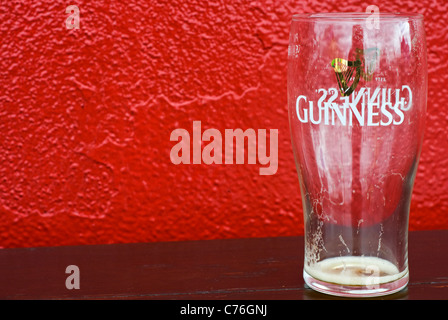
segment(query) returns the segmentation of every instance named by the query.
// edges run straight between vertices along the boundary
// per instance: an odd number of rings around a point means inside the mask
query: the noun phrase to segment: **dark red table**
[[[265,238],[129,244],[4,249],[0,250],[0,299],[7,299],[194,299],[211,300],[209,299],[293,299],[297,300],[310,299],[334,299],[336,298],[315,292],[305,286],[302,277],[303,255],[303,237],[284,237],[280,238]],[[409,238],[410,282],[406,290],[380,299],[448,299],[448,230],[410,232]],[[66,280],[70,275],[65,272],[68,265],[76,265],[79,269],[79,289],[67,289]]]

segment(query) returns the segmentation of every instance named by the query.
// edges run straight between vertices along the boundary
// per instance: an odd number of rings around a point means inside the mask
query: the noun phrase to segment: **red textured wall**
[[[0,247],[15,247],[253,237],[297,235],[303,233],[302,207],[291,147],[287,116],[286,89],[286,68],[289,24],[292,13],[326,11],[365,11],[366,1],[226,1],[222,2],[196,1],[17,1],[1,1],[0,8]],[[448,42],[447,1],[405,1],[400,7],[392,0],[377,4],[381,11],[404,11],[419,12],[425,15],[428,46],[429,74],[428,124],[412,202],[410,224],[411,230],[448,228],[448,142],[446,129],[448,122]],[[170,150],[176,142],[170,141],[170,134],[176,127],[191,131],[194,120],[202,121],[202,129],[278,129],[278,172],[270,176],[259,176],[259,165],[174,165],[170,160]],[[67,5],[77,5],[80,10],[80,29],[66,29]]]

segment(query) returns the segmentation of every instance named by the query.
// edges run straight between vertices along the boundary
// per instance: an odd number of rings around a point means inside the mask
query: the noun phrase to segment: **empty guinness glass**
[[[422,145],[426,109],[427,83],[426,47],[423,20],[420,14],[380,14],[374,17],[366,13],[329,13],[325,14],[301,14],[293,16],[288,51],[288,99],[290,128],[304,211],[305,241],[304,279],[311,288],[324,293],[343,296],[364,297],[389,294],[404,288],[408,281],[408,223],[411,195]]]

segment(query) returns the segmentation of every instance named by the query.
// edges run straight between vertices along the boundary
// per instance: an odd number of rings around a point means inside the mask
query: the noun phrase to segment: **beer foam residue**
[[[311,239],[307,239],[305,249],[306,260],[307,264],[311,266],[315,264],[319,261],[320,261],[320,254],[322,250],[326,250],[325,245],[324,247],[323,235],[322,231],[323,221],[319,221],[317,227],[317,229],[311,235]]]
[[[400,279],[407,273],[407,269],[401,272],[398,269],[394,264],[386,260],[376,257],[352,256],[344,256],[325,259],[312,265],[305,265],[305,270],[308,274],[316,279],[326,282],[344,285],[369,285],[386,283]]]

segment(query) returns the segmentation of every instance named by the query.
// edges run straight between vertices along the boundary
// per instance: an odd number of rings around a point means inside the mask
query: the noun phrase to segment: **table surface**
[[[210,300],[221,299],[236,300],[240,299],[297,300],[337,299],[309,289],[304,283],[302,276],[303,258],[303,237],[281,237],[277,238],[263,238],[122,244],[0,249],[0,299],[143,299]],[[448,257],[447,252],[448,230],[409,232],[409,253],[410,281],[406,289],[394,294],[376,299],[448,299]],[[79,289],[67,289],[66,282],[71,273],[65,271],[68,265],[76,265],[79,269]]]

